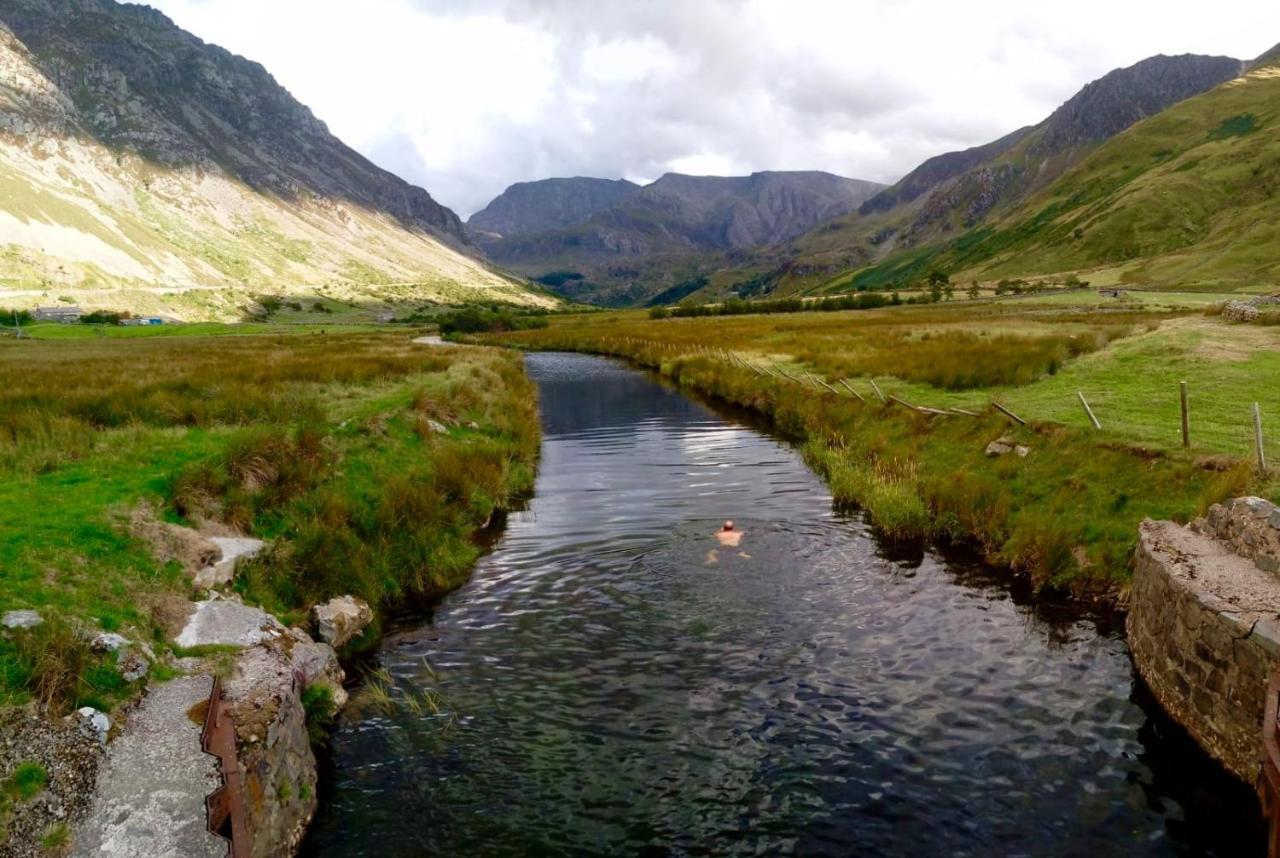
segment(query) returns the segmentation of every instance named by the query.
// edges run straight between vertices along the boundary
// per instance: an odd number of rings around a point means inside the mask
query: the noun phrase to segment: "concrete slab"
[[[144,856],[181,856],[185,858],[224,858],[227,853],[225,842],[206,831],[205,797],[219,786],[217,762],[200,748],[200,726],[189,717],[188,711],[207,699],[213,682],[210,676],[181,677],[152,687],[138,708],[130,716],[122,735],[108,747],[107,758],[99,772],[97,791],[89,815],[76,829],[72,855],[117,858]]]
[[[286,631],[285,627],[271,615],[258,608],[251,607],[230,599],[213,599],[196,603],[196,609],[189,618],[186,625],[174,641],[178,646],[187,647],[215,645],[250,646],[283,635]]]

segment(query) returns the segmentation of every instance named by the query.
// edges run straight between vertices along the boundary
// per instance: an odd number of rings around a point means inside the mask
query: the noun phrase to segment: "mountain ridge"
[[[69,297],[90,305],[107,300],[106,291],[137,309],[203,317],[225,317],[252,311],[253,293],[324,289],[368,302],[494,300],[544,304],[549,300],[475,258],[457,215],[434,200],[430,194],[377,167],[339,140],[260,65],[197,39],[155,9],[105,0],[10,0],[0,12],[0,186],[9,192],[0,199],[0,284],[17,298],[51,298],[51,290],[83,290]]]
[[[495,240],[476,235],[476,240],[493,260],[525,275],[574,274],[575,286],[560,282],[553,284],[570,297],[616,303],[642,301],[687,279],[697,277],[704,266],[762,244],[783,241],[828,218],[852,210],[884,186],[877,183],[843,177],[821,171],[759,171],[746,176],[694,176],[670,172],[573,224]]]

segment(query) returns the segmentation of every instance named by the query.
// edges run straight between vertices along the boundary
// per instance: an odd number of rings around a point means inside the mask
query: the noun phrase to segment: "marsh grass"
[[[462,581],[478,551],[470,536],[498,508],[531,486],[538,445],[536,400],[517,355],[492,349],[423,347],[403,333],[35,341],[0,341],[0,610],[37,607],[48,621],[30,633],[0,637],[0,704],[32,700],[55,711],[86,700],[106,708],[132,693],[98,656],[90,656],[69,629],[111,629],[167,647],[164,599],[191,593],[177,563],[161,564],[127,532],[130,511],[143,501],[159,506],[174,522],[214,520],[272,540],[272,549],[249,566],[236,585],[246,597],[297,621],[312,602],[343,593],[362,595],[378,607],[408,596],[430,597]],[[446,426],[444,434],[418,426],[427,412]]]
[[[763,317],[649,320],[637,313],[556,319],[548,329],[484,338],[531,348],[587,351],[628,357],[688,387],[768,415],[781,433],[801,443],[806,461],[827,481],[837,502],[858,505],[888,535],[957,538],[976,544],[988,558],[1045,586],[1087,597],[1115,598],[1126,588],[1138,524],[1144,517],[1187,521],[1224,497],[1250,492],[1275,492],[1275,483],[1260,480],[1243,458],[1208,454],[1248,452],[1230,444],[1235,424],[1214,425],[1213,418],[1231,413],[1207,407],[1213,396],[1253,397],[1280,353],[1244,346],[1238,358],[1224,346],[1228,360],[1205,359],[1201,334],[1188,332],[1188,324],[1215,326],[1207,336],[1234,336],[1216,321],[1173,314],[999,305]],[[864,381],[865,402],[754,373],[712,355],[699,354],[699,345],[728,349],[762,362],[835,379],[876,377],[884,389],[922,404],[967,407],[982,416],[933,416],[878,402]],[[1186,452],[1177,443],[1177,380],[1178,375],[1193,381],[1197,446]],[[1106,378],[1114,395],[1098,397],[1109,431],[1087,429],[1074,391],[1098,389],[1089,380]],[[1005,435],[1032,449],[1028,457],[984,455],[988,443]],[[988,408],[996,396],[1032,422],[1019,428]]]

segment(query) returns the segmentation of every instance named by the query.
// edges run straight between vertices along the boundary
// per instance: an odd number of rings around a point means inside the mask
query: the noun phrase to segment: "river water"
[[[424,615],[403,619],[376,655],[392,703],[361,693],[334,735],[327,789],[305,850],[312,855],[974,855],[1256,855],[1258,823],[1252,792],[1226,777],[1159,714],[1136,680],[1117,618],[1026,598],[996,573],[962,553],[877,539],[858,514],[834,511],[829,494],[790,448],[739,417],[718,413],[632,369],[586,355],[534,354],[527,366],[540,388],[545,437],[536,495],[507,525],[468,583]],[[739,549],[719,548],[710,534],[727,517],[745,533]]]

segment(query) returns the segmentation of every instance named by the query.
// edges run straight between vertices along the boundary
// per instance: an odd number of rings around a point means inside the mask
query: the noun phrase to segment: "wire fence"
[[[692,355],[725,362],[781,384],[797,386],[824,395],[901,408],[933,417],[985,418],[994,413],[1011,422],[1023,427],[1036,418],[993,398],[981,409],[951,405],[939,407],[908,400],[898,393],[885,391],[873,377],[825,379],[807,370],[780,361],[764,359],[733,350],[699,344],[684,344],[627,336],[592,338],[603,347],[600,352],[632,357],[630,349],[646,349],[675,357]],[[1237,443],[1207,445],[1198,443],[1191,407],[1192,396],[1187,382],[1182,381],[1177,392],[1176,429],[1170,428],[1173,442],[1161,446],[1180,446],[1185,449],[1222,452],[1239,456],[1247,450],[1259,474],[1269,475],[1277,457],[1269,455],[1263,409],[1258,401],[1238,404],[1238,419],[1224,422],[1220,408],[1215,408],[1214,438],[1231,437]],[[1088,427],[1095,432],[1109,432],[1106,412],[1100,413],[1085,391],[1078,389],[1073,397]],[[1129,434],[1121,428],[1116,433],[1122,437]],[[1037,422],[1058,423],[1058,418]]]

